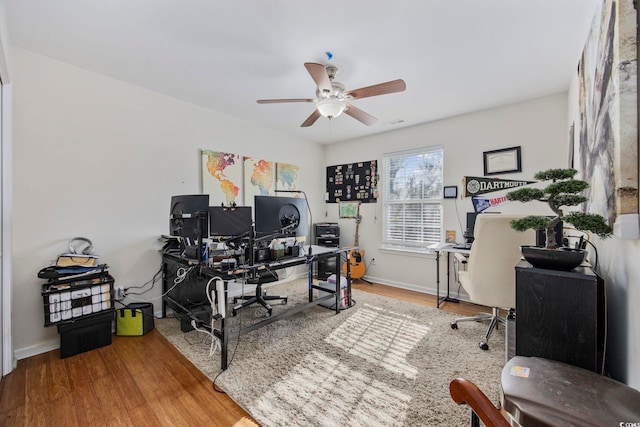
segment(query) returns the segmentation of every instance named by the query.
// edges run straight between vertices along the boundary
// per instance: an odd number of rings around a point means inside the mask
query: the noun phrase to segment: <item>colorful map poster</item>
[[[242,164],[240,156],[235,154],[208,150],[201,150],[202,164],[202,190],[203,194],[209,194],[211,206],[218,206],[224,203],[227,207],[235,203],[241,206],[241,200]]]
[[[256,159],[249,157],[244,157],[244,202],[245,206],[253,206],[254,202],[254,196],[258,195],[267,196],[274,195],[275,183],[275,170],[273,162],[260,159]]]
[[[298,190],[299,178],[299,172],[300,168],[296,165],[281,163],[276,163],[276,190]]]

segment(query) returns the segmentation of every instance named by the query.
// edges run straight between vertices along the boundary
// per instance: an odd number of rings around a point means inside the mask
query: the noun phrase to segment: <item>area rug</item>
[[[230,342],[230,366],[220,374],[220,352],[210,355],[210,337],[198,331],[180,332],[180,322],[174,318],[157,319],[156,328],[209,378],[264,426],[461,426],[469,423],[469,408],[453,402],[449,394],[449,383],[453,378],[462,377],[474,382],[497,405],[499,401],[500,373],[505,362],[504,329],[494,332],[488,351],[479,350],[478,343],[487,328],[485,324],[473,322],[460,323],[458,330],[452,330],[449,323],[456,315],[440,310],[353,289],[355,305],[337,315],[330,309],[318,306],[258,329]],[[274,305],[274,314],[305,300],[308,294],[306,282],[299,280],[269,288],[269,294],[288,295],[289,301],[286,306]],[[259,305],[240,311],[237,316],[228,318],[232,327],[245,326],[264,319],[264,311]]]

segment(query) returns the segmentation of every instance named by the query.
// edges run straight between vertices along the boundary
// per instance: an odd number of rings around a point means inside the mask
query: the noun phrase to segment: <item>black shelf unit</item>
[[[97,273],[86,275],[76,275],[52,279],[42,285],[42,291],[44,314],[44,327],[55,326],[60,336],[60,358],[64,358],[112,344],[112,324],[114,317],[114,279],[105,269]]]
[[[315,245],[327,247],[340,247],[340,229],[338,223],[318,223],[314,224],[314,235]],[[317,276],[318,280],[327,280],[330,275],[335,274],[337,267],[336,263],[336,258],[325,258],[317,261]]]
[[[516,306],[515,321],[516,331],[515,354],[519,356],[541,357],[573,365],[599,373],[602,369],[605,331],[605,316],[604,281],[589,267],[581,266],[569,271],[550,270],[532,267],[527,261],[521,261],[516,267]]]

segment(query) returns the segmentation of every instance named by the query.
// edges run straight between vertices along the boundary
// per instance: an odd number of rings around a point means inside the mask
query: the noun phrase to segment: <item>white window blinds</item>
[[[383,193],[383,242],[385,246],[411,250],[422,249],[431,244],[440,242],[442,237],[443,151],[442,146],[438,146],[415,150],[384,154],[382,169],[384,182]]]

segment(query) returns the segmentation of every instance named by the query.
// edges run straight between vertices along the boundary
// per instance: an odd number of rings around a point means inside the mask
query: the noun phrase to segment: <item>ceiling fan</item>
[[[316,98],[282,99],[268,99],[256,100],[260,104],[300,102],[316,103],[316,110],[301,124],[301,128],[313,125],[321,115],[330,119],[340,116],[343,112],[368,126],[375,124],[378,119],[349,103],[351,100],[392,93],[401,92],[407,88],[404,81],[400,79],[352,90],[345,90],[344,85],[334,80],[339,70],[336,66],[309,62],[304,64],[317,86]]]

